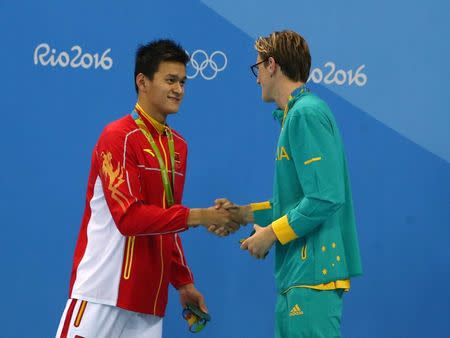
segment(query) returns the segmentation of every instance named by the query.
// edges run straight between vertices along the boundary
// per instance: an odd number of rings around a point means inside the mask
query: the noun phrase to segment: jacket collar
[[[297,88],[293,91],[290,93],[287,105],[287,110],[289,111],[294,105],[305,93],[309,92],[309,90],[306,86],[304,83],[303,85]],[[283,119],[284,113],[284,109],[278,108],[274,110],[272,114],[274,118],[275,119],[281,123]]]
[[[142,108],[139,104],[140,103],[136,103],[135,108],[135,109],[143,119],[144,122],[149,130],[150,131],[155,131],[159,134],[163,134],[165,130],[168,126],[165,124],[160,123],[160,122],[155,119]]]

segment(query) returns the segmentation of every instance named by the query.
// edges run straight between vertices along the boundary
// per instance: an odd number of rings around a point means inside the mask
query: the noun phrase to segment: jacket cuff
[[[176,290],[177,290],[182,287],[189,284],[194,284],[194,283],[193,279],[188,279],[180,281],[179,281],[175,283],[173,282],[171,283]]]
[[[276,236],[280,243],[284,245],[285,244],[293,240],[298,238],[298,236],[297,235],[289,224],[287,215],[284,216],[276,220],[272,223],[272,228]]]
[[[250,206],[253,212],[261,210],[271,209],[271,205],[269,201],[264,201],[266,202],[251,203]]]

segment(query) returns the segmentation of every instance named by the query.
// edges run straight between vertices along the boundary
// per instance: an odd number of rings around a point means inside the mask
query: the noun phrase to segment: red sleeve
[[[144,235],[156,235],[186,230],[189,209],[181,205],[176,204],[167,209],[154,205],[144,203],[139,197],[140,183],[135,150],[129,140],[131,132],[127,134],[121,129],[116,130],[108,126],[98,141],[95,154],[98,170],[107,204],[119,231],[125,236]]]
[[[172,255],[171,272],[170,282],[176,289],[187,284],[193,283],[193,277],[192,273],[187,264],[182,245],[181,240],[178,234],[175,234],[175,243]]]

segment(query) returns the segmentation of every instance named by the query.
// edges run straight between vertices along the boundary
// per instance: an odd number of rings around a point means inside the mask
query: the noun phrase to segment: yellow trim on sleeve
[[[272,223],[272,228],[277,238],[280,242],[283,245],[299,237],[297,235],[289,224],[287,215],[285,215]]]
[[[344,289],[345,291],[349,291],[350,287],[350,280],[336,280],[338,281],[333,281],[328,283],[315,285],[295,285],[290,287],[282,293],[286,293],[289,291],[294,288],[307,288],[324,291],[327,290]]]
[[[269,201],[264,201],[266,202],[251,203],[250,205],[253,212],[256,211],[262,210],[271,209],[271,205]]]
[[[311,163],[316,161],[320,161],[321,159],[321,157],[314,157],[316,158],[312,158],[304,162],[304,165],[307,165]]]

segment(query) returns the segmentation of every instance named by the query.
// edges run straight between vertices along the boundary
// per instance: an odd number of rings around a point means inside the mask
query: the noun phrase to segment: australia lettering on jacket
[[[284,159],[289,160],[290,160],[290,157],[286,150],[284,146],[279,146],[281,147],[277,147],[277,153],[276,160],[280,161]]]

